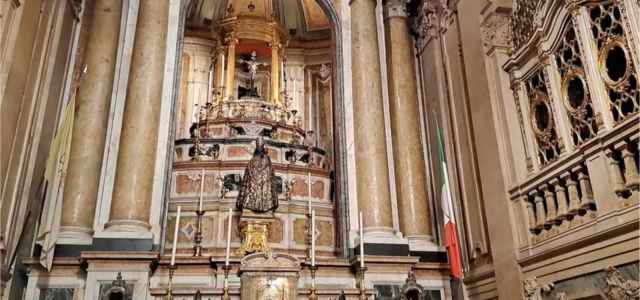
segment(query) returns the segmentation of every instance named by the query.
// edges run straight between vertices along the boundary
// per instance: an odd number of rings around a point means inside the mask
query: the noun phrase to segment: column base
[[[93,241],[93,229],[77,226],[61,226],[57,236],[56,244],[75,245],[91,245]]]
[[[410,250],[413,252],[425,252],[425,251],[429,252],[434,251],[444,251],[443,249],[433,242],[433,238],[428,235],[422,235],[418,236],[409,236],[407,237]]]
[[[364,243],[375,244],[403,244],[407,245],[408,241],[400,235],[395,232],[391,227],[364,227]],[[357,242],[359,243],[359,238]]]
[[[409,256],[409,248],[407,239],[403,238],[399,235],[395,234],[392,228],[388,227],[369,227],[364,229],[364,251],[366,255],[400,256]],[[355,245],[359,245],[360,241],[360,236],[355,240]],[[359,252],[359,247],[355,246],[354,251],[357,255]]]
[[[95,234],[96,237],[105,238],[118,238],[141,239],[148,239],[153,238],[153,234],[150,232],[151,226],[146,222],[135,220],[113,220],[106,223],[104,231]]]

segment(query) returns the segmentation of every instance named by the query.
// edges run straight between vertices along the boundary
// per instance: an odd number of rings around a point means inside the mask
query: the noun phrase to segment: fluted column
[[[123,119],[123,126],[121,135],[114,190],[110,214],[110,220],[107,226],[109,230],[145,232],[150,228],[149,219],[156,154],[157,130],[159,122],[166,46],[166,37],[168,25],[169,0],[140,0],[139,10],[129,79]]]
[[[356,182],[359,209],[363,214],[365,241],[373,241],[378,237],[390,237],[393,233],[393,225],[390,196],[387,151],[385,137],[384,116],[379,51],[375,10],[376,2],[372,0],[353,0],[351,4],[352,72],[352,82],[355,148],[356,172],[357,177]]]
[[[384,12],[385,16],[384,20],[385,30],[390,117],[392,134],[396,184],[400,229],[409,240],[411,246],[419,247],[428,244],[431,240],[432,230],[426,188],[426,174],[422,143],[416,79],[414,69],[414,60],[405,4],[404,0],[389,0],[385,3]]]
[[[227,52],[226,66],[225,85],[224,99],[227,100],[234,96],[235,86],[235,70],[236,56],[235,51],[236,45],[238,41],[235,37],[231,37],[228,41]]]
[[[75,115],[67,174],[65,179],[59,243],[84,244],[91,243],[93,223],[104,149],[110,101],[112,93],[121,21],[122,1],[97,0],[93,3],[91,11],[92,17],[86,18],[89,22],[89,27],[84,56],[83,67],[85,71],[80,80],[75,102]]]

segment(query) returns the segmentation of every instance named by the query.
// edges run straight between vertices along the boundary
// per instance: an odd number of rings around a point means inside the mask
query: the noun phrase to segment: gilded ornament
[[[271,256],[271,248],[268,242],[269,226],[269,222],[251,221],[246,222],[241,222],[240,226],[240,230],[243,237],[242,243],[240,247],[237,251],[238,254],[243,255],[253,253],[265,253]]]

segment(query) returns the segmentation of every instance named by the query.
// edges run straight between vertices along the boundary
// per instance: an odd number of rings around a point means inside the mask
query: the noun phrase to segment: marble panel
[[[307,230],[307,226],[308,221],[304,218],[298,218],[293,221],[293,239],[295,244],[300,245],[306,245],[307,235],[308,235]]]
[[[317,240],[317,244],[320,246],[330,246],[328,247],[334,246],[334,239],[335,241],[333,225],[331,222],[323,221],[318,221],[316,227],[317,225],[316,229],[318,233]]]
[[[278,218],[275,218],[271,223],[269,229],[269,237],[268,239],[270,243],[280,243],[283,241],[284,233],[284,224],[282,220]]]
[[[191,247],[194,239],[197,228],[197,216],[193,215],[186,215],[182,214],[180,220],[180,227],[178,235],[178,246],[183,245],[186,247]],[[204,215],[202,221],[203,244],[215,244],[215,218],[212,216]],[[175,228],[175,223],[176,219],[175,214],[169,214],[167,221],[167,237],[165,245],[166,247],[171,248],[173,244],[173,235]]]

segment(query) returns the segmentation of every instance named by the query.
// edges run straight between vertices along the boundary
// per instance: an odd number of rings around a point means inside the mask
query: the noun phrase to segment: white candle
[[[281,74],[281,79],[283,82],[286,81],[285,74],[285,69],[284,58],[281,62],[281,72],[280,76]]]
[[[228,266],[229,264],[230,248],[231,237],[232,217],[233,217],[232,212],[232,208],[229,208],[227,234],[226,252],[225,261],[225,266]]]
[[[311,229],[310,227],[311,233],[311,266],[315,267],[315,246],[316,248],[315,242],[316,238],[315,225],[315,210],[312,210],[311,221]]]
[[[297,88],[296,84],[297,80],[293,80],[293,92],[292,90],[293,96],[293,105],[296,105],[297,107],[297,91],[296,86]]]
[[[205,172],[204,167],[201,171],[201,175],[200,188],[199,200],[198,211],[203,211],[203,198],[204,186]]]
[[[180,220],[181,210],[181,206],[178,206],[177,209],[176,220],[174,232],[173,243],[171,258],[171,266],[175,266],[175,258],[176,254],[178,237]]]
[[[212,98],[210,98],[212,94],[213,76],[213,60],[210,64],[210,67],[208,76],[207,89],[207,93],[206,102],[208,103],[212,102],[209,100]]]
[[[308,211],[310,215],[312,211],[311,190],[311,173],[309,169],[307,184],[308,182]]]
[[[359,219],[360,239],[360,267],[363,268],[364,268],[364,242],[363,225],[363,221],[362,212],[360,212],[359,215]]]
[[[225,61],[226,59],[224,51],[222,54],[222,58],[221,69],[220,87],[224,86],[225,76]]]

